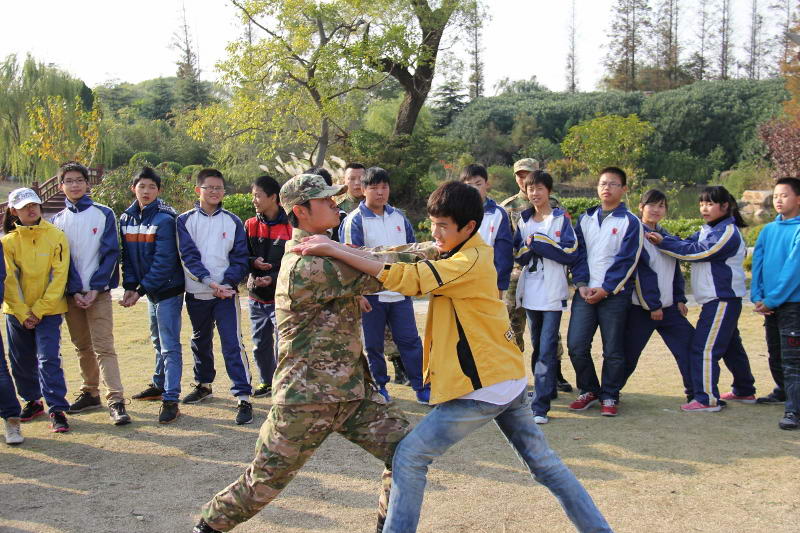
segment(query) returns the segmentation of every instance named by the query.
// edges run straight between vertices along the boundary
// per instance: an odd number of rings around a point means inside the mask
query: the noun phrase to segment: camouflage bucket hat
[[[513,167],[513,171],[516,175],[516,173],[521,170],[528,171],[532,172],[540,169],[539,163],[536,159],[530,158],[525,158],[515,162]]]
[[[293,177],[282,186],[280,190],[280,201],[285,210],[289,211],[294,205],[298,205],[313,199],[331,197],[343,193],[347,187],[346,185],[338,185],[328,186],[322,176],[311,174],[302,174]]]

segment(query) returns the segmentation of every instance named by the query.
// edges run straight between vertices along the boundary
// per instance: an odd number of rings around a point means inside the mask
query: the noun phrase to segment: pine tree
[[[206,87],[200,79],[200,71],[197,58],[192,41],[186,16],[185,6],[182,6],[182,25],[173,37],[173,47],[177,49],[180,55],[177,64],[177,80],[175,88],[175,101],[177,109],[181,111],[195,109],[208,103],[209,97]]]
[[[651,26],[651,9],[647,0],[617,0],[612,15],[613,20],[610,33],[612,40],[605,64],[610,72],[605,82],[611,87],[628,91],[638,90],[638,72],[645,46],[645,33]]]
[[[769,9],[775,13],[778,24],[778,32],[773,39],[777,46],[778,61],[781,65],[787,63],[792,60],[791,51],[791,42],[787,36],[792,26],[795,16],[793,4],[797,0],[776,0],[770,5]]]
[[[576,35],[577,31],[576,14],[576,0],[571,0],[571,5],[570,16],[568,26],[568,51],[566,63],[566,90],[571,93],[576,93],[578,89],[577,67],[576,46]]]
[[[722,80],[730,79],[732,73],[731,72],[734,62],[732,34],[732,11],[731,0],[719,0],[718,9],[717,31],[719,36],[719,45],[717,58],[718,70],[718,78]]]
[[[712,18],[710,11],[710,0],[697,0],[696,7],[694,12],[696,17],[696,30],[695,34],[696,42],[696,47],[688,63],[688,69],[691,75],[694,80],[704,80],[710,78],[711,70],[710,51],[714,44],[714,37],[711,31]]]
[[[468,48],[470,59],[470,76],[468,81],[469,95],[470,101],[485,95],[485,84],[484,65],[482,59],[482,28],[484,19],[488,18],[488,14],[481,1],[477,1],[473,10],[468,14],[467,34]]]
[[[655,32],[655,45],[653,49],[654,57],[654,66],[662,79],[661,88],[670,89],[678,86],[681,72],[679,61],[680,49],[678,38],[679,20],[679,9],[678,0],[660,0],[658,5]]]
[[[748,43],[745,46],[745,51],[747,55],[747,61],[745,67],[748,79],[760,79],[764,65],[765,51],[762,33],[764,22],[764,18],[760,13],[758,0],[751,0],[750,23]]]

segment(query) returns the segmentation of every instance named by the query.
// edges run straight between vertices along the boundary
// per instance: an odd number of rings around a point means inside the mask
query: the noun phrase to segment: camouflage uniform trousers
[[[305,463],[332,432],[337,432],[379,459],[386,465],[382,478],[382,487],[379,499],[379,520],[385,519],[391,483],[391,464],[396,446],[409,430],[409,423],[396,408],[368,399],[338,403],[291,405],[274,405],[260,430],[255,449],[255,458],[241,477],[219,493],[202,508],[202,518],[215,530],[228,531],[251,518],[274,499],[289,483]]]

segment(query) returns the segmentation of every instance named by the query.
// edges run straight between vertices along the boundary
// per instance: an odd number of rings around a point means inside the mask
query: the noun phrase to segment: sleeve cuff
[[[140,297],[146,295],[146,289],[141,285],[136,288],[136,292],[138,293]]]

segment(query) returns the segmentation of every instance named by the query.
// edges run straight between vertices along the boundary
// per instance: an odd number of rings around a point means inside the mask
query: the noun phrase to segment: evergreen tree
[[[711,0],[697,0],[696,4],[696,8],[694,12],[696,17],[696,30],[695,34],[696,42],[696,46],[687,65],[688,70],[693,79],[698,81],[710,78],[711,64],[709,52],[713,47],[714,36],[711,31],[712,19],[710,9]]]
[[[483,21],[489,16],[481,1],[476,1],[474,8],[468,15],[467,32],[468,50],[470,58],[469,97],[471,101],[485,95],[485,86],[484,65],[481,57],[483,49],[482,46],[482,29]]]
[[[195,109],[209,103],[209,97],[207,89],[200,79],[200,71],[197,58],[192,41],[186,16],[185,5],[182,9],[182,23],[180,29],[174,34],[173,45],[180,53],[177,63],[177,80],[175,88],[175,100],[176,108],[181,111]]]
[[[773,41],[777,44],[778,61],[780,65],[788,63],[792,59],[791,54],[791,42],[787,35],[791,30],[795,17],[793,5],[797,0],[774,0],[769,9],[776,14],[778,25],[778,32]]]
[[[731,71],[734,64],[732,33],[733,29],[732,24],[732,11],[731,0],[719,0],[717,8],[717,32],[719,36],[717,60],[718,70],[718,78],[722,80],[730,79],[732,75]]]
[[[764,61],[766,54],[765,45],[762,34],[764,22],[764,18],[759,9],[759,4],[758,0],[751,0],[749,37],[745,49],[747,60],[745,65],[745,69],[748,79],[760,79],[765,66]]]
[[[606,83],[611,88],[633,91],[638,89],[638,73],[646,43],[646,32],[652,27],[651,18],[651,9],[647,0],[617,0],[613,9],[612,22],[610,33],[611,42],[607,56],[606,65],[608,72]]]
[[[566,90],[571,93],[577,92],[578,88],[577,68],[576,45],[576,35],[577,31],[576,14],[576,0],[571,0],[570,16],[568,26],[568,51],[566,65]]]

